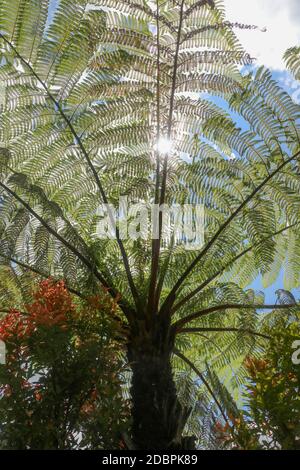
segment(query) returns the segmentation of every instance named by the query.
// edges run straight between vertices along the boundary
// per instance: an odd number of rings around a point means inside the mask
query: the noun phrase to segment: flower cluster
[[[38,289],[34,294],[34,302],[26,307],[29,314],[30,322],[35,325],[39,325],[52,326],[57,325],[65,329],[68,320],[68,316],[75,312],[75,308],[70,295],[65,285],[64,281],[55,282],[53,279],[48,279],[41,282]]]
[[[26,307],[26,313],[22,313],[16,309],[12,309],[5,317],[0,320],[0,340],[6,342],[20,340],[31,335],[40,324],[49,327],[56,325],[63,329],[67,328],[67,323],[69,316],[75,312],[75,307],[72,302],[71,296],[67,290],[64,281],[56,282],[50,278],[40,283],[37,290],[33,294],[34,302]]]
[[[0,321],[0,340],[4,342],[8,342],[12,340],[22,339],[32,331],[32,326],[27,318],[18,311],[12,308],[9,313],[2,319]]]
[[[254,450],[259,449],[260,445],[254,428],[252,423],[244,418],[243,413],[238,413],[240,414],[236,416],[228,415],[228,421],[224,424],[218,421],[216,422],[215,427],[215,431],[217,439],[222,447],[233,449],[246,450],[244,449]]]
[[[262,359],[258,359],[254,357],[249,357],[249,356],[245,359],[244,364],[245,366],[252,378],[255,378],[258,372],[262,372],[267,368],[268,364],[266,360]]]

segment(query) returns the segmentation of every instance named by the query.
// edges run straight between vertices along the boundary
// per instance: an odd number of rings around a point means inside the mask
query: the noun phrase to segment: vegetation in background
[[[126,431],[130,413],[129,402],[123,398],[124,366],[122,359],[122,344],[114,338],[119,335],[120,341],[123,334],[118,324],[113,318],[116,306],[105,293],[76,304],[62,281],[58,282],[49,279],[41,282],[33,294],[33,299],[24,312],[12,309],[0,321],[0,339],[6,343],[6,364],[0,366],[0,440],[2,449],[100,449],[120,448],[122,444],[122,432]]]
[[[271,337],[265,352],[261,357],[248,357],[244,363],[249,376],[244,393],[244,405],[247,411],[241,411],[234,416],[230,416],[227,423],[221,425],[219,421],[216,425],[216,433],[223,448],[251,450],[260,449],[271,449],[294,450],[300,449],[300,365],[292,360],[295,352],[294,342],[300,339],[300,329],[299,322],[292,322],[288,324],[280,319],[269,330]]]

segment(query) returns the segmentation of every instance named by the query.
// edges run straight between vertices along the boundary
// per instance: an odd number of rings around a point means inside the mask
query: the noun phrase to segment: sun
[[[155,148],[156,146],[156,150],[161,154],[167,154],[171,152],[173,147],[173,144],[171,140],[165,137],[161,137],[157,142]]]

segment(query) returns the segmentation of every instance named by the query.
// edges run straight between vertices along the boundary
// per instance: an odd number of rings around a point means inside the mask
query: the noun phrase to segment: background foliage
[[[129,402],[125,400],[123,391],[124,373],[124,363],[122,359],[122,346],[115,338],[119,329],[112,317],[116,305],[105,295],[91,298],[85,303],[75,304],[62,281],[57,283],[50,279],[41,282],[34,292],[32,301],[26,308],[26,312],[20,312],[12,309],[0,322],[0,339],[6,343],[6,364],[0,365],[0,431],[1,449],[102,449],[119,448],[122,444],[122,433],[127,429],[130,411]]]

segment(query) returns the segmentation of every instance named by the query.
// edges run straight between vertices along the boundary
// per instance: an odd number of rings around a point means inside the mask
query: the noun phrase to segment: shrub
[[[117,448],[122,445],[121,432],[126,430],[129,411],[129,404],[123,397],[122,389],[123,385],[122,372],[124,365],[122,359],[122,340],[124,333],[115,315],[116,305],[106,294],[81,301],[74,301],[67,289],[63,281],[58,282],[48,279],[40,283],[34,293],[32,303],[27,305],[24,312],[12,309],[0,322],[0,339],[6,343],[6,365],[0,365],[0,424],[1,447],[8,449],[26,449]]]

